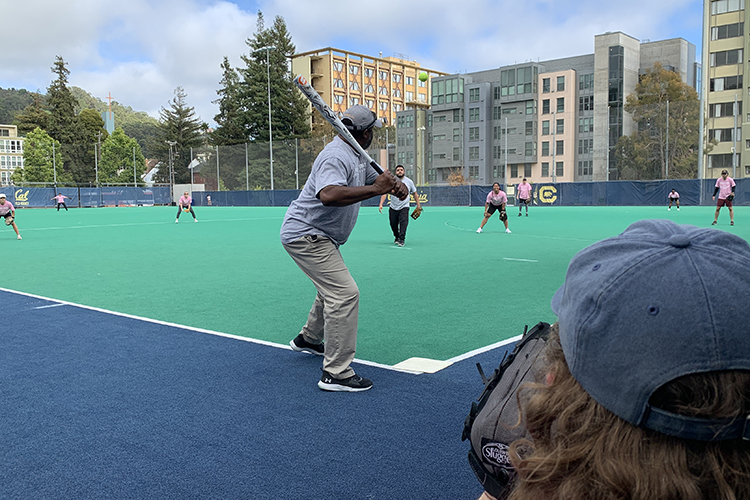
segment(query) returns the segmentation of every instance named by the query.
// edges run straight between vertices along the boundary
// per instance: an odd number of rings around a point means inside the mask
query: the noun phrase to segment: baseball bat
[[[294,79],[294,83],[311,103],[334,128],[342,137],[364,157],[378,174],[383,174],[383,169],[369,155],[354,138],[351,133],[333,111],[325,102],[317,92],[306,80],[301,74]]]

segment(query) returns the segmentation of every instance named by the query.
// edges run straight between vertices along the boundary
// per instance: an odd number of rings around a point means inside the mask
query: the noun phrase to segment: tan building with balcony
[[[387,119],[387,125],[395,124],[396,112],[408,109],[428,108],[430,101],[430,78],[448,74],[421,67],[417,62],[408,60],[406,56],[392,57],[374,57],[329,47],[297,54],[292,57],[292,73],[306,78],[334,112],[341,113],[353,105],[361,104],[376,112],[379,117]],[[419,80],[419,75],[423,72],[428,73],[428,80],[424,82]],[[313,113],[312,117],[313,123],[323,118]]]
[[[18,136],[17,127],[14,125],[0,125],[0,186],[6,186],[10,185],[10,179],[13,172],[18,168],[23,168],[23,144],[24,138]]]

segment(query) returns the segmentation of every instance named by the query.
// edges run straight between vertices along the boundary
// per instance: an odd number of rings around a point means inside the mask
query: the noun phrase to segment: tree
[[[191,148],[198,148],[204,145],[204,133],[208,126],[195,116],[194,108],[187,105],[186,100],[187,95],[179,85],[175,90],[174,97],[170,103],[169,109],[162,107],[160,111],[160,119],[155,138],[148,148],[167,166],[169,157],[170,143],[175,143],[172,147],[173,157],[174,181],[178,183],[188,183],[190,179],[190,174],[187,167],[191,160],[190,153]],[[157,175],[158,182],[170,183],[171,182],[169,168],[160,169]]]
[[[33,97],[31,93],[24,89],[4,89],[0,88],[0,124],[10,124],[14,122],[16,116],[23,110],[33,102]]]
[[[11,179],[14,184],[20,185],[24,183],[53,183],[56,176],[58,184],[68,183],[72,181],[71,176],[62,171],[60,167],[64,161],[64,156],[61,151],[60,143],[52,138],[43,130],[38,127],[31,132],[27,134],[24,144],[24,168],[18,169],[13,173]]]
[[[136,140],[127,136],[119,126],[103,143],[101,159],[99,166],[99,181],[105,183],[120,183],[127,184],[137,182],[142,185],[141,177],[145,172],[145,159],[142,153],[140,146]]]
[[[49,113],[44,106],[44,95],[37,93],[31,93],[32,102],[24,108],[22,112],[15,116],[14,124],[18,127],[18,131],[20,135],[25,135],[37,128],[44,130],[48,129],[49,117]]]
[[[647,71],[635,88],[635,92],[627,96],[624,110],[631,115],[638,126],[638,130],[629,136],[620,138],[615,149],[615,160],[618,167],[619,178],[626,179],[645,180],[671,178],[696,178],[697,172],[699,133],[699,102],[697,92],[687,84],[683,83],[678,73],[665,69],[657,62],[652,69]]]
[[[69,72],[62,57],[57,56],[51,71],[58,76],[50,85],[47,90],[47,103],[50,113],[47,131],[51,137],[60,142],[66,153],[63,170],[71,174],[75,182],[88,182],[94,177],[94,165],[86,164],[86,151],[87,147],[85,135],[79,123],[78,118],[75,113],[77,102],[67,85]]]
[[[223,73],[220,83],[222,87],[217,91],[219,98],[212,102],[219,105],[219,112],[214,118],[217,124],[216,128],[211,134],[212,144],[220,146],[244,143],[249,139],[243,123],[243,104],[241,99],[240,78],[238,72],[231,66],[227,57],[225,56],[221,65]]]

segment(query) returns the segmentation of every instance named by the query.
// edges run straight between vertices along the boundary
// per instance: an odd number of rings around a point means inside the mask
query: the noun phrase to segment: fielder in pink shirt
[[[181,211],[190,212],[194,220],[194,222],[198,222],[196,216],[192,207],[192,199],[187,190],[183,195],[180,197],[178,205],[178,210],[176,218],[175,223],[179,223],[179,218],[182,212]]]
[[[69,197],[65,196],[61,193],[59,193],[59,194],[52,198],[52,200],[56,200],[57,206],[57,211],[59,211],[61,204],[65,209],[67,212],[68,210],[64,200],[67,198],[69,199]]]
[[[500,188],[499,183],[494,183],[492,191],[487,195],[483,220],[476,232],[481,233],[483,232],[483,228],[493,213],[499,210],[499,218],[504,224],[506,233],[511,233],[508,225],[506,208],[507,200],[507,196]]]
[[[733,206],[732,202],[735,194],[735,181],[730,177],[728,177],[728,170],[723,170],[720,178],[717,179],[714,192],[711,200],[715,199],[718,192],[718,198],[714,221],[713,220],[712,225],[716,225],[720,211],[723,206],[727,206],[730,214],[730,225],[734,226],[733,213]]]
[[[519,209],[518,217],[522,216],[522,206],[526,206],[526,215],[528,218],[528,208],[531,203],[532,199],[532,185],[528,183],[526,178],[523,178],[521,183],[517,187],[517,198]]]
[[[671,207],[673,202],[677,203],[676,204],[677,210],[678,212],[680,209],[680,204],[679,200],[680,196],[678,192],[677,193],[675,189],[672,189],[670,193],[668,195],[669,202],[668,211],[671,211]]]
[[[15,209],[12,203],[8,202],[5,194],[0,194],[0,217],[4,217],[6,225],[11,225],[16,233],[18,241],[22,239],[17,226],[15,222]]]

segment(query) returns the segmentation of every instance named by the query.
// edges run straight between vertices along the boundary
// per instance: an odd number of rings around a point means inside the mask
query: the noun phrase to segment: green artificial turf
[[[17,211],[17,222],[24,240],[17,241],[10,227],[0,233],[0,248],[5,258],[2,287],[129,314],[285,344],[300,331],[316,291],[282,248],[278,235],[285,209],[277,207],[197,207],[198,224],[186,213],[174,224],[175,207],[132,207],[69,210],[29,209]],[[340,249],[361,293],[357,358],[391,365],[412,357],[446,360],[520,334],[525,324],[555,320],[548,302],[562,283],[569,260],[577,251],[596,241],[619,233],[637,219],[662,218],[708,227],[713,219],[714,207],[685,207],[667,212],[666,207],[531,207],[530,217],[518,217],[515,207],[509,208],[510,235],[495,216],[488,222],[482,235],[475,232],[483,216],[483,207],[427,207],[418,221],[410,221],[405,248],[394,246],[386,209],[364,207],[350,241]],[[716,227],[750,239],[750,207],[735,207],[737,226],[731,227],[725,209]],[[72,325],[50,325],[51,329],[76,327]]]

